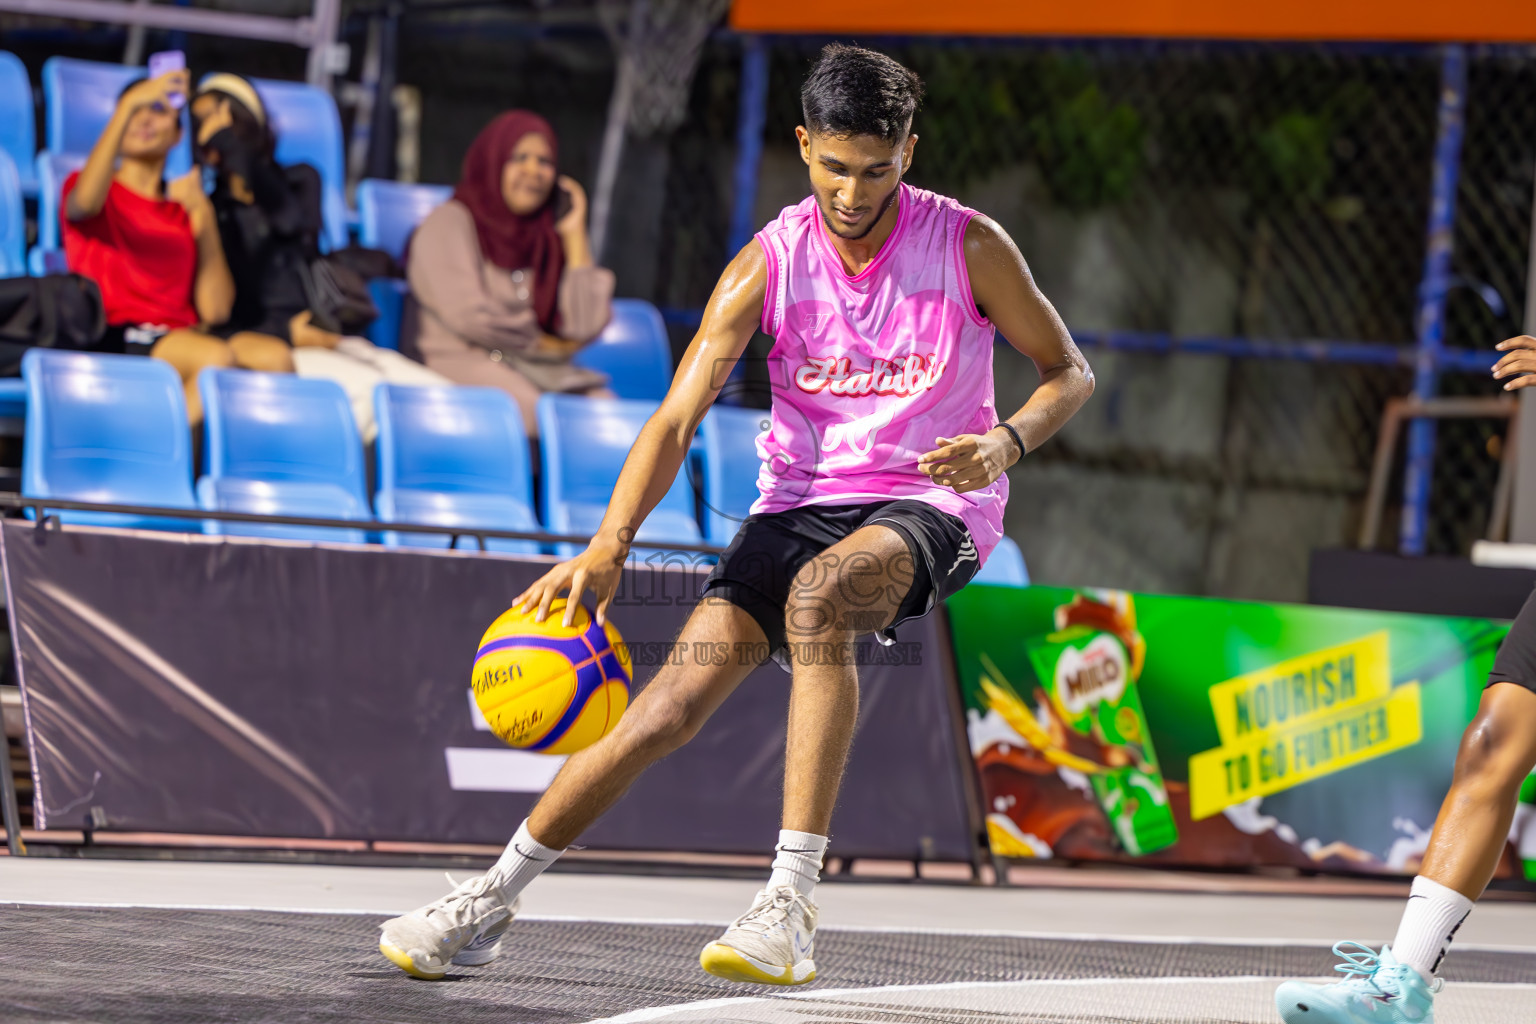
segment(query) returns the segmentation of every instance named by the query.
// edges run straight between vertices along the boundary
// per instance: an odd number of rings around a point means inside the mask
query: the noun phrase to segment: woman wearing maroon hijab
[[[611,315],[613,273],[594,265],[587,232],[585,192],[572,178],[556,175],[558,143],[547,121],[531,112],[516,110],[499,115],[470,145],[453,199],[434,210],[413,234],[408,260],[409,281],[417,305],[416,346],[427,366],[458,383],[501,387],[518,401],[530,436],[536,436],[535,404],[543,392],[556,391],[608,396],[606,376],[574,365],[570,357],[602,330]]]

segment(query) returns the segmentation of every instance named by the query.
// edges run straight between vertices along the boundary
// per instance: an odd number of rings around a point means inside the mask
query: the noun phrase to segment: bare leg
[[[292,373],[294,369],[291,346],[279,338],[256,332],[240,332],[230,338],[229,345],[233,353],[235,365],[245,369],[276,373]]]
[[[783,829],[827,836],[856,723],[859,704],[858,679],[853,657],[855,636],[889,625],[913,582],[911,555],[903,536],[886,526],[873,525],[859,529],[806,564],[796,576],[786,610],[786,626],[794,668],[789,715],[783,819]]]
[[[681,665],[669,660],[639,695],[612,732],[588,748],[571,756],[490,872],[459,885],[453,892],[417,911],[383,923],[380,952],[407,972],[429,979],[441,978],[470,944],[490,935],[495,944],[472,951],[475,958],[459,963],[483,963],[494,957],[520,891],[622,796],[646,767],[690,739],[755,666],[738,657],[729,658],[724,666],[694,660],[695,643],[729,643],[732,653],[764,646],[763,631],[746,611],[720,598],[705,597],[693,612],[679,635]]]
[[[1387,957],[1385,948],[1378,957],[1345,951],[1351,977],[1335,985],[1319,986],[1301,982],[1286,982],[1276,993],[1276,1004],[1286,1021],[1365,1019],[1352,1008],[1381,998],[1396,1008],[1384,1012],[1399,1019],[1428,1019],[1437,989],[1434,979],[1456,933],[1493,876],[1509,834],[1520,787],[1536,762],[1536,692],[1503,680],[1484,689],[1478,715],[1463,734],[1452,785],[1440,809],[1430,842]],[[1534,604],[1529,602],[1515,625],[1519,629]],[[1511,659],[1524,670],[1525,657]]]
[[[746,611],[722,599],[705,597],[695,609],[679,635],[683,664],[667,663],[637,697],[610,735],[570,758],[529,815],[528,830],[539,843],[556,850],[566,848],[621,797],[650,763],[686,744],[756,665],[742,663],[736,652],[765,644],[763,631]],[[731,655],[726,665],[700,664],[693,660],[694,643],[703,642],[730,642]]]
[[[1536,764],[1536,693],[1514,683],[1502,682],[1489,687],[1483,694],[1479,713],[1464,734],[1458,754],[1453,782],[1440,811],[1419,873],[1476,901],[1491,880],[1509,835],[1521,785]]]
[[[191,329],[182,329],[169,332],[158,340],[151,351],[152,356],[172,364],[182,379],[190,423],[195,426],[203,420],[202,402],[197,387],[197,375],[205,367],[227,368],[234,365],[234,354],[229,344],[222,339]]]

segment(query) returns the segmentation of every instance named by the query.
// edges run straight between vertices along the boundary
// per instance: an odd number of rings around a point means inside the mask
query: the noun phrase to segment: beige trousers
[[[310,346],[293,348],[294,371],[302,377],[332,380],[339,384],[347,394],[362,442],[371,445],[377,434],[372,393],[379,382],[418,386],[448,387],[454,384],[448,378],[394,351],[380,348],[361,337],[344,337],[334,349]]]

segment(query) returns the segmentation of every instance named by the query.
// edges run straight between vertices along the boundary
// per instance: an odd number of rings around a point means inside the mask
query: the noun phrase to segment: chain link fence
[[[929,92],[914,128],[920,137],[910,181],[957,197],[993,217],[1019,242],[1037,277],[1086,348],[1100,381],[1096,397],[1062,434],[1014,472],[1008,524],[1039,580],[1266,599],[1304,599],[1309,551],[1355,543],[1383,406],[1409,392],[1440,94],[1441,54],[1436,47],[901,41],[877,44],[922,74]],[[1482,349],[1518,330],[1522,314],[1536,149],[1536,60],[1527,51],[1476,51],[1471,66],[1446,344]],[[1440,424],[1429,536],[1430,553],[1463,554],[1486,529],[1506,424],[1501,421],[1452,421]],[[757,224],[805,195],[805,172],[793,143],[801,82],[822,40],[774,39]],[[703,195],[700,181],[720,182],[734,116],[729,47],[721,46],[701,71],[690,128],[701,164],[675,163],[669,198]],[[703,304],[719,262],[672,264],[668,304]],[[1036,380],[1029,362],[1001,345],[996,356],[1000,405],[1022,404]],[[1270,342],[1282,359],[1180,354],[1173,338]],[[694,251],[716,253],[725,230],[700,223],[701,207],[684,205],[677,236],[709,240]],[[1365,363],[1314,359],[1317,341],[1370,342]],[[1447,372],[1443,394],[1495,394],[1498,386],[1477,376]],[[1381,543],[1396,545],[1401,456]]]
[[[1435,129],[1438,66],[1433,56],[1406,54],[1347,56],[1320,49],[1108,44],[967,47],[918,42],[888,49],[923,75],[930,91],[915,128],[921,138],[910,181],[973,201],[1011,230],[1068,306],[1083,304],[1068,321],[1078,330],[1128,329],[1286,338],[1341,338],[1400,343],[1411,338]],[[781,43],[776,49],[768,137],[784,147],[798,118],[798,86],[816,47]]]
[[[1522,333],[1525,315],[1533,192],[1536,188],[1536,48],[1474,49],[1468,71],[1467,110],[1458,189],[1452,288],[1447,299],[1447,344],[1482,349],[1500,339]],[[1472,542],[1484,535],[1507,428],[1503,421],[1478,420],[1445,422],[1439,426],[1430,510],[1430,552],[1465,556]],[[1454,375],[1442,379],[1442,393],[1457,395],[1501,395],[1499,384],[1480,376]]]

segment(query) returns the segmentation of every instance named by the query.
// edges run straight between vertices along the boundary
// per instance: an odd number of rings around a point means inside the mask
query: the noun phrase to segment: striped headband
[[[264,127],[266,123],[266,112],[263,104],[253,85],[245,79],[232,73],[210,73],[201,80],[198,87],[198,94],[215,91],[231,96],[243,104]]]

